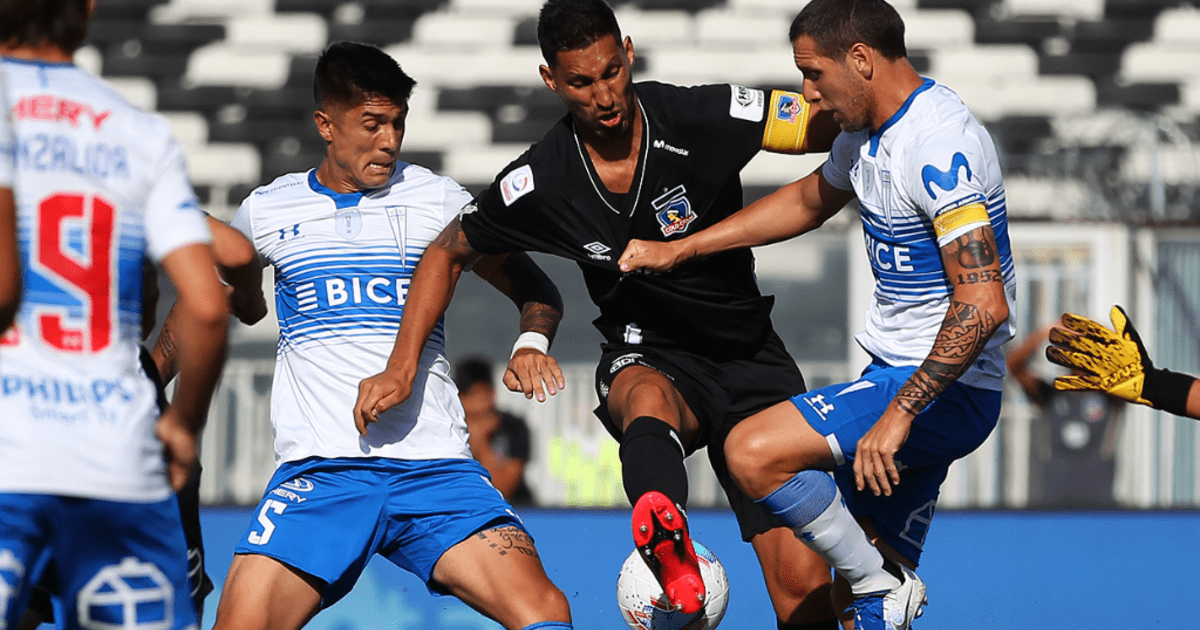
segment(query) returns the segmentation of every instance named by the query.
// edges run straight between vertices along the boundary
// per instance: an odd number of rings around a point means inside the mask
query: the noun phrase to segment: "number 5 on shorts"
[[[263,504],[257,518],[258,522],[262,525],[263,529],[262,533],[251,531],[248,535],[248,543],[258,545],[265,545],[270,539],[276,527],[269,517],[267,512],[273,512],[278,515],[282,514],[287,506],[287,504],[273,499],[268,499]]]

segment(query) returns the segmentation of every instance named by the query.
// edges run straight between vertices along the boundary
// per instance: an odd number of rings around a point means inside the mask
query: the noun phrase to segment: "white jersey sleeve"
[[[442,177],[442,183],[444,192],[443,197],[443,215],[445,219],[445,224],[449,224],[453,220],[458,217],[463,207],[472,201],[473,197],[468,191],[455,181],[448,177]]]
[[[915,206],[933,222],[938,247],[942,247],[968,231],[990,223],[987,210],[986,159],[978,138],[960,129],[949,130],[943,128],[912,152],[905,166],[907,171],[901,181],[909,186],[908,194]]]
[[[177,142],[170,140],[167,144],[161,171],[156,178],[146,201],[145,223],[147,247],[147,254],[156,261],[160,261],[173,251],[188,245],[211,242],[212,238],[205,221],[204,214],[187,176],[183,151]]]
[[[858,149],[862,142],[862,132],[852,134],[842,133],[835,140],[828,157],[822,168],[822,176],[833,186],[841,190],[849,191],[853,189],[850,173],[858,153]]]

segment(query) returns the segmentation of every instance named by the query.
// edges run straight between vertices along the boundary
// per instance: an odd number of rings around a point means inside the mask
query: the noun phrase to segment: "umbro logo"
[[[593,242],[585,245],[582,247],[589,252],[588,257],[595,260],[611,261],[612,257],[606,253],[611,251],[610,247],[598,241]]]

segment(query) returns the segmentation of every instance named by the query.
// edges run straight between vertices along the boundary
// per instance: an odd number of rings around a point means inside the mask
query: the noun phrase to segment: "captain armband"
[[[767,120],[763,135],[762,148],[774,152],[797,154],[802,152],[806,137],[811,105],[798,93],[778,90],[772,90],[770,100],[770,107],[767,113]]]
[[[971,203],[943,213],[934,219],[933,224],[936,236],[940,238],[964,226],[979,223],[991,223],[985,206],[981,203]]]

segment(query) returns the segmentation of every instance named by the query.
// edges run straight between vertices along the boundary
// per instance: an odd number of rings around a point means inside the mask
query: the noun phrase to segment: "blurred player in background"
[[[14,320],[20,302],[21,290],[21,274],[17,236],[15,201],[12,190],[15,166],[15,146],[12,134],[10,112],[5,94],[3,73],[0,73],[0,332],[7,330]]]
[[[1195,377],[1155,367],[1152,362],[1139,335],[1121,306],[1113,306],[1110,312],[1113,329],[1108,328],[1088,318],[1069,313],[1064,314],[1059,324],[1049,331],[1050,346],[1045,351],[1050,361],[1077,371],[1079,373],[1055,378],[1054,386],[1061,391],[1096,391],[1178,415],[1200,420],[1200,385]]]
[[[450,375],[442,330],[422,348],[416,395],[359,435],[350,418],[360,379],[384,367],[402,315],[408,318],[407,279],[427,246],[470,197],[460,186],[421,167],[397,161],[414,81],[382,50],[361,44],[335,43],[318,59],[314,80],[316,127],[327,143],[327,154],[317,169],[283,176],[253,192],[241,205],[232,225],[251,239],[263,259],[275,267],[275,291],[280,330],[271,412],[278,467],[232,562],[217,611],[216,630],[296,629],[349,592],[371,556],[378,554],[421,578],[433,594],[452,594],[509,629],[535,627],[544,630],[571,628],[567,599],[547,578],[530,535],[470,452],[462,408]],[[561,317],[561,299],[555,287],[526,255],[484,260],[474,270],[508,295],[521,310],[521,329],[552,336]],[[557,365],[543,355],[525,353],[508,365],[531,392],[530,372],[561,379]]]
[[[1032,420],[1030,491],[1029,503],[1032,507],[1102,509],[1116,507],[1113,491],[1117,438],[1125,405],[1123,399],[1100,392],[1062,392],[1028,365],[1047,341],[1051,326],[1040,328],[1010,349],[1006,357],[1007,370],[1039,412]]]
[[[805,98],[830,113],[843,129],[822,169],[779,190],[714,227],[666,244],[633,242],[621,257],[622,269],[659,271],[711,259],[714,254],[787,239],[818,227],[853,199],[857,198],[876,289],[858,342],[874,359],[859,380],[802,393],[737,425],[725,445],[730,469],[741,488],[788,524],[837,571],[838,608],[847,603],[857,628],[906,628],[920,611],[925,589],[915,573],[941,484],[951,462],[973,451],[987,438],[998,420],[1005,363],[1000,346],[1014,335],[1008,316],[1015,301],[1015,282],[1008,238],[1004,189],[994,144],[986,131],[951,90],[917,74],[907,60],[902,19],[883,0],[814,0],[797,15],[790,32],[796,64],[803,74]]]
[[[529,428],[524,418],[498,408],[491,359],[480,355],[463,357],[455,364],[453,376],[465,414],[465,418],[470,434],[469,443],[474,457],[488,470],[493,483],[509,502],[516,506],[531,505],[535,502],[524,477],[531,449]]]
[[[100,81],[72,65],[72,54],[85,37],[91,3],[84,0],[0,0],[0,63],[13,120],[16,200],[25,288],[20,314],[0,346],[0,371],[6,416],[0,427],[0,605],[7,627],[15,628],[36,583],[51,570],[61,627],[195,627],[196,617],[188,594],[187,553],[174,488],[183,486],[196,461],[196,443],[224,358],[228,310],[208,242],[211,238],[186,175],[182,151],[162,118],[138,111]],[[155,387],[138,365],[144,256],[160,261],[179,294],[180,392],[160,418]]]
[[[363,424],[407,398],[419,352],[449,302],[458,275],[482,254],[537,250],[577,261],[600,316],[594,323],[606,339],[596,375],[600,420],[619,443],[624,487],[633,508],[633,540],[677,609],[692,613],[705,603],[705,590],[686,524],[688,481],[683,458],[704,446],[737,516],[743,539],[754,545],[781,628],[836,628],[828,597],[829,569],[770,514],[749,500],[732,482],[725,467],[723,443],[728,430],[741,419],[805,389],[802,376],[770,323],[773,299],[758,292],[750,251],[731,252],[660,276],[621,274],[615,258],[630,238],[666,240],[703,230],[742,207],[741,169],[762,149],[791,153],[827,149],[837,130],[829,119],[811,126],[808,107],[799,94],[723,85],[683,88],[654,82],[632,83],[633,43],[622,36],[614,14],[602,0],[550,0],[541,9],[537,33],[546,64],[539,69],[545,84],[561,98],[569,111],[540,142],[507,167],[427,251],[410,288],[414,309],[407,312],[387,372],[366,380],[356,409]]]

